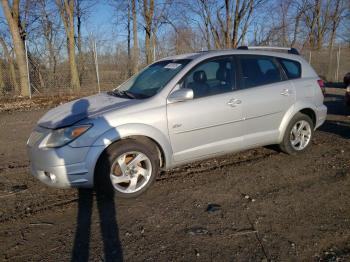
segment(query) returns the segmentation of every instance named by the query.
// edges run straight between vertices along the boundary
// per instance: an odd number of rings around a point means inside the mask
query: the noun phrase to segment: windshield
[[[166,60],[155,63],[146,68],[138,74],[134,76],[128,80],[116,89],[113,91],[119,94],[123,94],[131,98],[147,98],[153,96],[163,88],[183,67],[191,61],[188,59],[183,59],[179,60]]]

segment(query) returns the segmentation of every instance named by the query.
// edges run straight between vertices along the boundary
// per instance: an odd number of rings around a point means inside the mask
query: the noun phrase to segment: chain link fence
[[[312,66],[318,74],[321,77],[325,80],[329,82],[342,82],[344,77],[346,73],[350,72],[350,47],[335,47],[331,50],[328,48],[317,50],[310,50],[304,49],[301,53],[304,57]]]
[[[84,94],[94,93],[106,90],[110,90],[118,85],[128,77],[127,70],[127,55],[120,51],[122,47],[110,48],[105,48],[113,43],[100,43],[100,44],[88,39],[83,44],[81,51],[76,56],[76,60],[80,85],[80,89],[79,93]],[[64,54],[57,58],[54,64],[47,61],[36,59],[29,47],[29,61],[30,83],[33,95],[72,94],[78,93],[71,88],[71,73],[68,59]]]
[[[109,90],[117,86],[130,76],[128,64],[128,57],[125,44],[117,43],[110,41],[94,41],[90,39],[86,39],[83,43],[81,51],[76,57],[81,88],[79,94],[71,88],[70,73],[70,67],[67,56],[67,52],[64,46],[59,50],[56,50],[54,55],[43,54],[30,44],[27,44],[27,54],[29,73],[29,79],[32,96],[80,95],[96,93],[100,91]],[[350,47],[334,47],[331,52],[328,48],[317,50],[302,50],[301,53],[306,60],[309,61],[319,75],[329,82],[341,82],[345,74],[350,71]],[[19,83],[18,70],[13,58],[5,57],[0,48],[0,96],[7,96],[9,97],[19,95]]]

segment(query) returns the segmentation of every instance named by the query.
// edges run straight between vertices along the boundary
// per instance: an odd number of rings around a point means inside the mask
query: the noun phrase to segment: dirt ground
[[[150,190],[135,200],[116,199],[111,201],[89,190],[60,190],[46,187],[29,174],[25,143],[36,121],[48,109],[27,110],[23,112],[9,111],[0,113],[0,260],[7,261],[105,261],[224,261],[350,261],[350,107],[345,106],[342,99],[344,90],[329,89],[325,104],[329,107],[329,115],[326,124],[316,132],[310,149],[302,155],[291,156],[266,148],[260,148],[192,164],[162,174]]]

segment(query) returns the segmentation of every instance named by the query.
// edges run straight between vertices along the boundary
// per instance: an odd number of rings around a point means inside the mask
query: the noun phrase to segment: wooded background
[[[77,0],[0,0],[2,9],[0,15],[0,96],[20,96],[91,93],[113,88],[148,64],[160,58],[171,55],[206,50],[235,48],[240,45],[255,45],[297,47],[322,77],[329,81],[341,81],[344,74],[350,71],[350,0],[121,0],[117,1]],[[103,7],[102,15],[111,16],[108,25],[101,29],[93,17],[95,10]]]

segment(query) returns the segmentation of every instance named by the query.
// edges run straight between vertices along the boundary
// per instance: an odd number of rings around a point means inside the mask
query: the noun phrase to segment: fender
[[[101,135],[100,135],[98,139],[94,142],[93,147],[101,147],[103,148],[102,152],[106,148],[112,143],[118,140],[132,136],[142,136],[147,137],[153,140],[162,148],[159,148],[163,151],[166,165],[165,168],[168,168],[172,163],[172,157],[173,155],[172,148],[166,136],[159,130],[151,126],[144,124],[139,124],[133,123],[135,124],[127,124],[118,126],[110,129]]]
[[[283,139],[284,134],[289,123],[294,116],[299,112],[304,109],[312,109],[315,113],[315,115],[317,111],[315,105],[307,101],[296,101],[287,111],[284,115],[280,125],[279,128],[279,135],[278,142],[280,143]]]

